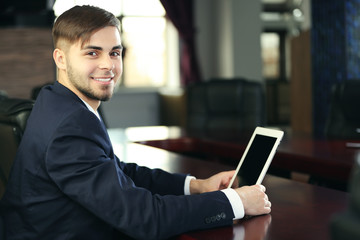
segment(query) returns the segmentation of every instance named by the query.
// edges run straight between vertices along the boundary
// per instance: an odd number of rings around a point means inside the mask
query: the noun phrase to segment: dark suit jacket
[[[105,127],[77,96],[57,81],[53,86],[48,86],[43,89],[38,97],[28,122],[27,127],[15,160],[6,192],[1,202],[1,213],[4,219],[7,239],[113,239],[128,236],[139,239],[161,239],[195,229],[201,229],[231,224],[234,216],[231,206],[225,195],[219,191],[203,194],[187,196],[183,195],[185,175],[168,173],[158,169],[153,170],[135,165],[123,163],[115,156]]]

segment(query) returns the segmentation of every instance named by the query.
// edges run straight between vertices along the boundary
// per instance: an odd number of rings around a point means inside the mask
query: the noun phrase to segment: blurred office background
[[[334,84],[350,80],[359,79],[360,37],[359,19],[360,15],[360,2],[355,0],[336,1],[338,0],[190,0],[169,1],[149,0],[104,0],[100,1],[70,0],[39,0],[35,1],[17,0],[3,0],[0,4],[0,91],[10,97],[31,98],[35,88],[54,81],[56,77],[56,70],[52,60],[52,50],[51,27],[55,17],[75,4],[88,4],[101,6],[113,12],[122,22],[122,40],[126,49],[124,59],[124,72],[120,85],[111,101],[102,104],[102,110],[109,128],[158,125],[177,126],[186,126],[188,113],[186,91],[189,86],[199,83],[205,83],[214,79],[226,81],[237,79],[260,83],[264,90],[265,108],[265,125],[272,126],[290,127],[294,131],[319,136],[323,135],[330,106],[331,90]]]

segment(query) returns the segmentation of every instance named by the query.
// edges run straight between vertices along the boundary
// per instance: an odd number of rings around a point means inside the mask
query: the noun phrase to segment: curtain
[[[195,33],[193,15],[193,0],[160,0],[166,12],[166,14],[169,19],[174,25],[178,31],[180,36],[181,44],[180,62],[180,66],[181,82],[183,86],[187,86],[192,83],[199,82],[201,81],[201,76],[197,60],[195,45]]]

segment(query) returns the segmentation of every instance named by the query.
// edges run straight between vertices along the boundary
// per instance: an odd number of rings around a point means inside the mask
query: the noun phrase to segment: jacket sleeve
[[[186,174],[175,174],[169,173],[160,169],[150,169],[146,167],[140,166],[134,163],[126,163],[118,161],[123,172],[131,178],[134,182],[136,186],[146,188],[154,194],[167,195],[171,194],[172,195],[184,195],[184,185]]]
[[[172,179],[178,186],[185,176],[170,174],[160,170],[152,170],[135,165],[123,164],[117,164],[118,160],[113,153],[110,141],[103,127],[92,113],[85,111],[79,111],[61,124],[49,143],[47,151],[45,164],[50,177],[64,195],[123,233],[138,239],[163,239],[184,232],[196,229],[201,229],[232,224],[233,214],[231,206],[224,193],[219,191],[203,194],[187,196],[161,195],[152,193],[158,191],[164,194],[171,191],[166,184],[173,185],[165,180]],[[154,182],[162,182],[154,187]],[[159,191],[162,187],[165,191]]]

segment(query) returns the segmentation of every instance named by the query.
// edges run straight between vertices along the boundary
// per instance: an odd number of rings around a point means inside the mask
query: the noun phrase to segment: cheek
[[[121,75],[123,70],[123,64],[122,60],[118,61],[117,61],[114,66],[115,66],[116,71],[118,75]]]
[[[73,58],[75,59],[70,59],[72,60],[68,62],[68,68],[69,70],[69,66],[73,74],[75,74],[80,77],[81,76],[88,75],[91,71],[91,64],[88,62],[78,58]]]
[[[88,63],[83,62],[81,65],[80,63],[78,68],[80,72],[81,71],[82,74],[86,76],[90,76],[96,73],[97,67],[97,65],[91,62],[86,62]]]

